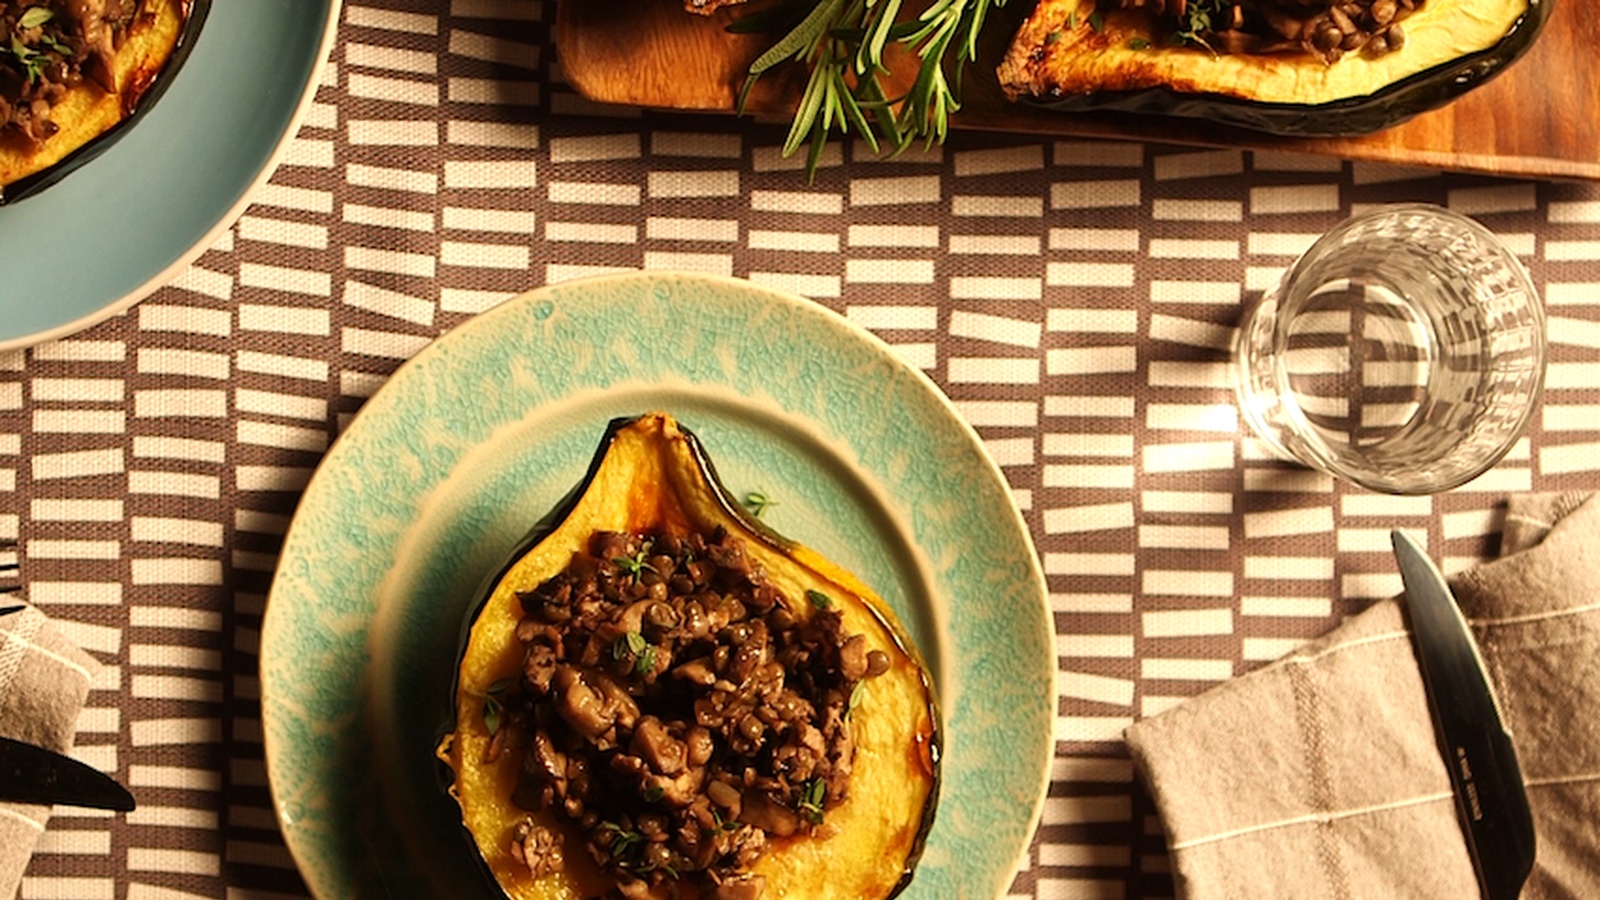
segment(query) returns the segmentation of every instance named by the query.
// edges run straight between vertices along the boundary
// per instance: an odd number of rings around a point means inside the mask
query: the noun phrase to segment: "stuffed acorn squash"
[[[117,128],[153,100],[158,88],[175,70],[174,59],[193,36],[210,5],[207,0],[0,0],[0,103],[0,188],[5,188],[4,199],[12,200],[25,193],[24,180],[47,174]]]
[[[668,897],[869,900],[894,896],[908,882],[933,818],[939,771],[938,714],[927,672],[882,601],[858,580],[808,549],[776,535],[731,501],[695,437],[662,413],[611,423],[584,481],[497,579],[469,623],[455,687],[454,729],[439,746],[466,829],[493,880],[512,898]]]
[[[1352,134],[1379,130],[1441,105],[1501,72],[1531,46],[1554,0],[1041,0],[1014,38],[997,71],[1002,88],[1013,99],[1026,99],[1070,111],[1108,110],[1196,117],[1282,134]]]

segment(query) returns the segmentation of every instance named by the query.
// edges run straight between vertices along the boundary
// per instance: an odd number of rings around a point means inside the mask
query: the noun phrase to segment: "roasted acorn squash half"
[[[0,53],[0,98],[13,103],[26,82],[36,91],[43,79],[41,67],[82,67],[71,75],[72,85],[50,103],[46,118],[27,133],[20,127],[0,119],[0,203],[18,201],[53,183],[104,150],[132,123],[153,105],[180,69],[209,11],[210,0],[132,0],[132,20],[105,41],[116,44],[110,53],[94,53],[75,35],[69,39],[55,37],[55,30],[99,8],[94,3],[82,4],[61,0],[14,0],[8,5],[17,13],[11,34],[0,35],[7,49]],[[111,26],[86,26],[97,33]]]
[[[1337,135],[1366,133],[1386,128],[1446,103],[1499,74],[1530,48],[1547,18],[1554,0],[1425,0],[1403,20],[1404,44],[1385,53],[1351,52],[1332,62],[1308,53],[1228,53],[1173,39],[1148,4],[1124,10],[1116,0],[1041,0],[1015,36],[997,71],[1006,96],[1070,112],[1113,111],[1198,118],[1283,135]]]
[[[486,590],[481,607],[469,614],[454,692],[454,725],[438,747],[471,844],[493,881],[515,900],[645,897],[871,900],[895,896],[908,884],[933,821],[939,777],[939,715],[927,669],[882,600],[842,568],[769,530],[728,495],[697,438],[663,413],[612,421],[583,481],[553,512]],[[787,797],[767,779],[747,774],[787,755],[808,725],[784,725],[762,710],[763,723],[731,713],[720,731],[712,697],[736,695],[786,659],[788,686],[827,681],[828,676],[800,671],[823,647],[765,657],[750,632],[771,626],[773,648],[810,629],[831,626],[855,648],[858,682],[826,688],[828,708],[852,749],[843,782],[811,778]],[[761,574],[773,592],[759,602],[747,596],[733,613],[714,596],[721,574],[743,567]],[[759,854],[747,852],[737,872],[721,851],[752,837],[751,828],[765,829]],[[610,604],[636,611],[584,635],[578,622]],[[666,602],[664,581],[700,582],[707,585]],[[674,720],[668,709],[689,709],[684,684],[703,684],[686,719]],[[701,610],[714,621],[693,635]],[[600,581],[621,593],[605,601]],[[744,564],[717,555],[732,547]],[[553,653],[567,666],[551,673]],[[776,698],[770,682],[757,693]],[[696,869],[713,854],[722,862]]]

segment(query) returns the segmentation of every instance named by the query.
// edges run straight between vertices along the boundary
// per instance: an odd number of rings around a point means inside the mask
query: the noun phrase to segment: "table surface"
[[[783,130],[731,118],[594,106],[565,85],[549,39],[554,3],[489,0],[361,0],[348,5],[325,82],[287,160],[235,227],[175,281],[126,313],[75,336],[0,358],[0,537],[20,538],[28,595],[106,665],[80,722],[78,755],[129,783],[143,804],[126,818],[58,811],[23,882],[22,897],[281,898],[306,892],[277,829],[263,765],[257,667],[261,622],[276,554],[307,478],[341,428],[397,366],[439,334],[516,292],[585,274],[635,268],[711,271],[803,294],[877,333],[946,390],[1008,476],[1047,571],[1059,656],[1057,754],[1042,823],[1010,895],[1032,899],[1171,897],[1161,826],[1120,745],[1121,728],[1273,658],[1399,586],[1387,550],[1391,526],[1418,531],[1450,570],[1493,554],[1505,494],[1531,489],[1600,489],[1600,185],[1508,180],[1303,155],[1012,134],[956,132],[946,146],[885,161],[838,142],[813,183],[778,152]],[[1242,431],[1226,381],[1225,349],[1240,307],[1317,235],[1366,204],[1428,200],[1471,214],[1507,238],[1542,288],[1553,326],[1547,394],[1526,440],[1491,474],[1446,495],[1405,499],[1363,493],[1272,461]]]

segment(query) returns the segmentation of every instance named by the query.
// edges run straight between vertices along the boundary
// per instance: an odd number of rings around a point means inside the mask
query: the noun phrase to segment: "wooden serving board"
[[[1282,138],[1196,121],[1105,113],[1069,114],[1006,101],[993,74],[995,62],[1027,8],[1027,0],[1011,0],[986,29],[986,57],[968,71],[962,110],[952,118],[952,127],[1046,134],[1127,138],[1227,147],[1300,151],[1340,157],[1518,177],[1600,180],[1600,51],[1600,16],[1594,16],[1590,0],[1558,0],[1535,46],[1503,74],[1448,105],[1376,134],[1342,138]],[[555,27],[556,47],[569,84],[595,102],[680,110],[733,111],[745,69],[774,39],[773,35],[730,35],[725,25],[743,12],[738,6],[707,17],[685,13],[679,0],[560,0]],[[762,119],[787,122],[803,85],[803,72],[779,69],[761,78],[746,105],[746,113]]]

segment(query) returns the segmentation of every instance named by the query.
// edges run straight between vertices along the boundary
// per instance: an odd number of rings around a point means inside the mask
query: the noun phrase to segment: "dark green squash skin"
[[[1025,102],[1064,112],[1111,112],[1198,119],[1286,137],[1330,137],[1360,135],[1383,130],[1442,106],[1497,76],[1530,49],[1550,15],[1556,0],[1529,0],[1529,8],[1495,45],[1399,80],[1367,95],[1318,104],[1261,103],[1223,95],[1186,93],[1160,88],[1048,98],[1028,98]]]
[[[456,700],[460,685],[460,661],[466,653],[472,629],[490,599],[494,589],[516,563],[570,516],[594,481],[619,432],[635,422],[638,417],[622,415],[609,421],[583,477],[550,511],[540,518],[494,572],[484,581],[461,626],[457,641],[455,676],[444,699],[447,711],[436,744],[456,730]],[[722,481],[696,433],[680,423],[678,427],[691,450],[699,478],[712,487],[721,514],[739,523],[774,549],[786,554],[795,543],[747,512]],[[884,900],[897,898],[911,883],[934,823],[942,785],[943,723],[937,702],[928,707],[933,726],[927,749],[933,769],[931,788],[900,878]],[[463,824],[456,830],[484,883],[499,896],[501,892],[494,872],[480,852],[474,834]],[[438,758],[436,769],[441,792],[449,794],[455,778],[449,764]],[[903,652],[911,653],[908,639],[898,628],[888,628]],[[925,686],[929,675],[923,672]]]

